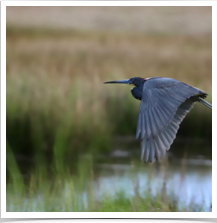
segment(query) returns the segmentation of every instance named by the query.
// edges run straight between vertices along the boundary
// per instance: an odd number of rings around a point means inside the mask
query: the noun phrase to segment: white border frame
[[[157,213],[147,212],[135,212],[137,213],[129,212],[111,212],[113,213],[105,212],[104,213],[98,212],[35,212],[6,212],[6,130],[6,60],[6,6],[212,6],[212,24],[215,23],[217,15],[217,2],[213,1],[142,1],[30,1],[3,1],[1,4],[1,75],[1,139],[1,213],[1,217],[4,218],[189,218],[217,218],[216,203],[214,199],[212,205],[212,212],[204,213],[205,212],[193,213],[185,213],[181,212],[173,213],[174,212],[167,213],[161,212]],[[213,55],[212,59],[216,53],[216,44],[217,36],[216,32],[217,26],[212,25]],[[212,175],[213,188],[217,189],[216,174]],[[216,63],[212,63],[213,69],[213,74],[217,74]],[[214,189],[212,192],[212,198],[217,197],[217,193]],[[216,169],[216,163],[212,162],[213,173]],[[216,158],[216,150],[212,150],[212,157]],[[213,138],[213,148],[215,148],[216,142],[215,138]],[[212,99],[213,99],[214,109],[215,111],[215,98],[213,95]],[[213,75],[213,82],[215,83],[215,75]],[[213,124],[216,118],[213,115]],[[215,89],[213,89],[213,93],[215,96]],[[214,125],[212,131],[214,134]]]

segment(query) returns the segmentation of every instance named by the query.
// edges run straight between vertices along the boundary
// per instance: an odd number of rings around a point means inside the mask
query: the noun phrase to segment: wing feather
[[[155,154],[155,148],[154,143],[152,138],[149,139],[150,143],[150,162],[153,162]]]
[[[146,139],[148,140],[151,136],[151,134],[150,123],[149,118],[147,110],[144,116],[145,117],[144,121],[146,134],[145,135]]]
[[[167,150],[168,147],[169,149],[170,145],[169,140],[167,140],[167,138],[163,135],[165,134],[160,133],[162,134],[158,134],[160,135],[158,136],[163,144],[164,144],[164,148]]]
[[[166,131],[164,131],[159,135],[163,135],[167,140],[169,144],[169,148],[171,144],[172,144],[173,140],[172,136]],[[167,149],[168,151],[168,146]]]
[[[156,142],[155,138],[153,141],[155,149],[155,157],[157,161],[160,159],[161,155],[161,153],[157,143]]]
[[[155,157],[158,161],[170,148],[170,147],[174,140],[180,124],[193,105],[198,99],[197,95],[202,92],[198,89],[190,86],[183,83],[170,78],[151,78],[147,81],[146,81],[143,87],[143,94],[141,102],[139,114],[137,127],[136,138],[138,138],[141,132],[141,147],[142,145],[141,154],[141,159],[144,159],[146,163],[149,159],[151,163]]]
[[[155,120],[153,116],[152,110],[148,110],[150,111],[147,111],[149,116],[150,124],[152,136],[153,138],[156,134],[157,136],[157,126],[155,122]]]
[[[150,140],[148,140],[147,143],[147,147],[145,151],[145,156],[144,161],[147,162],[149,158],[150,146],[151,148]],[[144,141],[144,140],[143,139],[143,141]]]
[[[162,122],[157,113],[155,108],[153,108],[152,111],[152,113],[156,127],[157,129],[161,129],[162,127]]]
[[[163,114],[164,120],[166,123],[163,127],[164,129],[164,126],[168,125],[170,121],[170,116],[173,114],[169,113],[170,112],[166,110],[167,108],[161,103],[163,102],[159,102],[157,107],[155,108],[159,109],[157,110]]]
[[[142,131],[142,127],[141,129],[142,123],[141,124],[142,120],[142,117],[144,116],[140,115],[138,117],[137,126],[136,135],[136,139],[138,139],[141,131]],[[144,137],[143,136],[143,138],[144,138]]]
[[[144,139],[141,143],[141,149],[140,160],[142,161],[146,150],[147,144],[147,143]]]
[[[160,129],[164,129],[162,128],[167,125],[167,123],[164,117],[164,115],[162,111],[161,109],[160,111],[160,108],[156,106],[155,108],[154,106],[154,109],[159,118],[161,122],[161,126]]]
[[[162,155],[164,150],[164,146],[161,141],[160,142],[158,135],[155,139],[155,144],[159,152],[159,156],[155,158],[158,160],[160,159]]]
[[[142,129],[141,134],[141,135],[142,140],[145,136],[146,131],[145,128],[145,119],[144,114],[141,118]]]

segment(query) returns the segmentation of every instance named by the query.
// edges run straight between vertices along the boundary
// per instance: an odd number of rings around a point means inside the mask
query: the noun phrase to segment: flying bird
[[[207,97],[207,94],[201,90],[174,79],[170,78],[162,77],[145,78],[136,77],[126,80],[112,81],[104,82],[104,84],[109,84],[114,83],[135,85],[131,90],[132,96],[141,101],[137,125],[136,135],[136,139],[138,139],[140,135],[141,143],[141,154],[140,159],[147,162],[149,158],[151,163],[155,158],[158,161],[168,151],[176,136],[180,124],[192,107],[195,102],[200,102],[212,110],[212,105],[203,99]]]

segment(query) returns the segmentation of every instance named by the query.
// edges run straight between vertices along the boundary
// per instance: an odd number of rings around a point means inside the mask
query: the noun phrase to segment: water
[[[173,199],[178,209],[190,205],[194,207],[193,211],[201,211],[201,210],[197,208],[203,206],[202,212],[203,211],[211,211],[212,197],[212,162],[210,158],[212,156],[206,156],[203,152],[211,151],[211,146],[197,145],[191,145],[184,148],[176,146],[158,162],[148,163],[139,162],[139,146],[129,149],[121,144],[119,145],[123,146],[115,150],[109,155],[105,156],[101,155],[95,156],[92,171],[93,176],[89,177],[90,170],[87,160],[88,156],[81,158],[82,164],[85,168],[87,176],[83,176],[85,188],[89,188],[88,186],[90,182],[96,202],[108,196],[111,199],[115,199],[118,192],[123,191],[125,196],[128,198],[132,198],[137,192],[142,199],[148,194],[154,199],[157,194],[164,195],[165,193]],[[78,197],[78,207],[81,211],[83,206],[88,209],[88,190],[83,189],[75,192]],[[31,207],[33,211],[37,211],[41,204],[44,204],[43,194],[38,194],[34,194],[33,203],[38,207],[34,209],[34,205]],[[66,184],[63,190],[64,196],[70,199],[72,188],[70,183],[65,182]],[[192,153],[187,155],[185,151],[193,151],[193,146],[196,147],[197,155]],[[14,211],[13,202],[9,206],[9,211]],[[24,202],[24,206],[21,210],[26,211],[27,203]],[[184,152],[175,155],[172,151],[182,151]],[[43,212],[43,208],[39,210]],[[94,159],[90,158],[89,161]]]
[[[206,157],[193,155],[189,158],[185,157],[182,159],[175,158],[170,151],[169,155],[167,155],[159,162],[155,162],[151,164],[138,163],[134,164],[129,158],[130,156],[132,160],[139,160],[139,154],[135,154],[135,159],[130,152],[121,150],[116,150],[111,155],[113,163],[103,163],[96,165],[95,171],[97,172],[97,179],[92,183],[95,190],[95,197],[99,200],[102,195],[106,195],[115,198],[117,192],[121,190],[125,192],[126,196],[130,197],[135,195],[135,187],[142,198],[146,194],[143,192],[148,190],[152,197],[155,197],[157,193],[162,195],[163,191],[172,196],[176,199],[178,207],[181,207],[192,204],[197,212],[197,205],[201,207],[203,203],[203,211],[211,211],[212,197],[212,161]]]
[[[205,166],[197,165],[197,166],[190,164],[186,166],[186,170],[185,174],[179,172],[181,167],[173,165],[166,168],[162,170],[155,168],[150,171],[148,168],[144,168],[132,170],[130,165],[119,165],[108,164],[100,166],[101,171],[98,178],[94,184],[95,191],[96,197],[100,198],[102,195],[115,196],[117,192],[121,190],[125,191],[126,195],[134,196],[134,187],[137,186],[140,196],[144,196],[144,191],[148,189],[150,184],[150,192],[154,197],[156,193],[166,189],[167,193],[173,194],[177,199],[181,205],[188,205],[192,203],[200,205],[204,203],[205,211],[210,211],[210,206],[212,202],[212,177],[211,166]],[[110,174],[105,175],[105,171],[102,169],[109,169]],[[164,181],[166,183],[164,186]]]

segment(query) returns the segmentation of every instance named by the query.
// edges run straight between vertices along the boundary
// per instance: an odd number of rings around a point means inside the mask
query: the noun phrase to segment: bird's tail
[[[199,98],[199,102],[200,102],[209,108],[212,109],[212,105],[205,100],[201,98]]]

